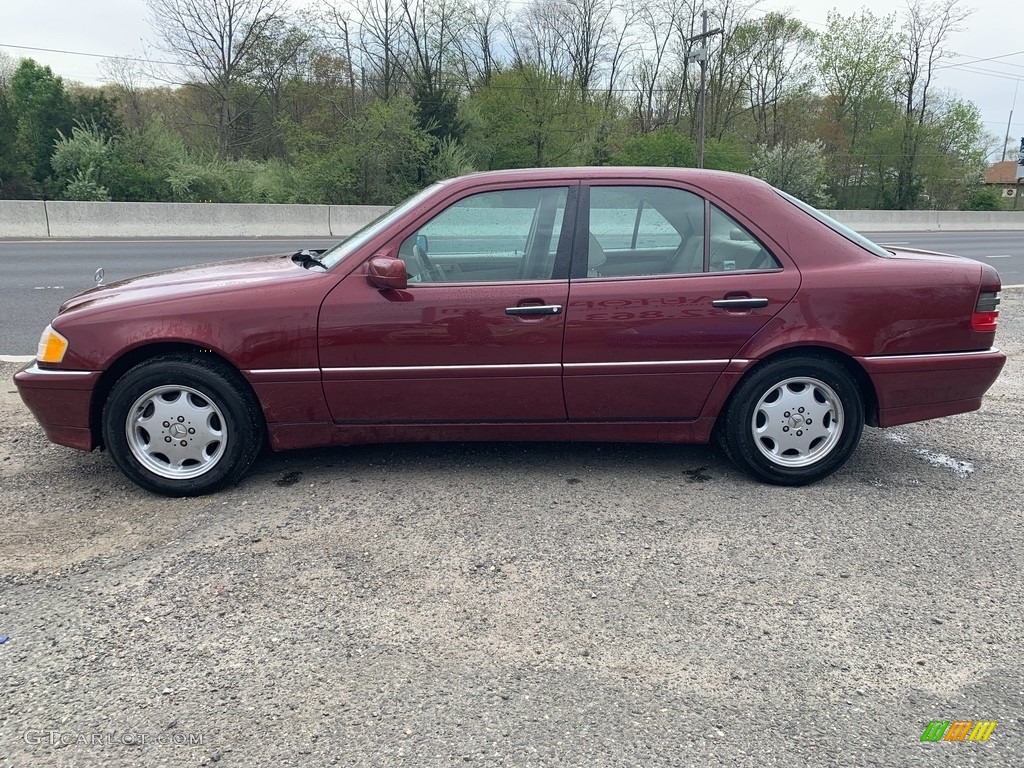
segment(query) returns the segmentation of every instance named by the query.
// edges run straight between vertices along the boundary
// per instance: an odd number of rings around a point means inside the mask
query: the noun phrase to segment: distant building
[[[985,175],[985,185],[997,186],[1002,188],[1002,193],[1004,197],[1013,197],[1016,189],[1018,164],[1016,160],[1009,160],[991,164],[987,169]]]

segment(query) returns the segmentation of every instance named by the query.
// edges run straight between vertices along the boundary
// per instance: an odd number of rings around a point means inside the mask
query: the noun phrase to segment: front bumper
[[[886,427],[977,410],[980,406],[983,396],[996,380],[1006,361],[1006,356],[996,348],[970,352],[860,357],[856,358],[873,381],[878,401],[878,427]]]
[[[40,368],[34,360],[17,372],[13,378],[22,399],[42,426],[49,440],[54,443],[85,451],[92,451],[96,445],[90,423],[91,404],[94,390],[102,372],[53,370]]]

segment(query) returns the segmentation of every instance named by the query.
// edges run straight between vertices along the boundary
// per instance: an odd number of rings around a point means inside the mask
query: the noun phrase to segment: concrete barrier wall
[[[330,235],[341,237],[350,235],[362,227],[390,210],[389,206],[341,206],[333,205],[329,207],[330,229]]]
[[[858,231],[873,232],[964,231],[1024,230],[1024,211],[884,211],[862,210],[824,211],[842,223]]]
[[[44,238],[50,235],[47,220],[46,204],[41,201],[0,201],[0,238]]]
[[[54,201],[46,203],[50,237],[253,237],[276,236],[330,236],[329,209],[324,205],[255,205],[233,204],[70,202],[69,202]]]
[[[220,237],[346,237],[388,210],[386,206],[270,205],[161,203],[109,203],[53,201],[0,201],[0,238],[35,238],[52,237],[75,238]],[[847,210],[826,212],[853,229],[868,232],[1024,230],[1024,210],[1017,212],[881,211]]]

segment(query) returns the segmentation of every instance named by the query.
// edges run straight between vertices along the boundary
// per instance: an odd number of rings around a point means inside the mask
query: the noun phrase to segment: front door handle
[[[741,298],[725,298],[711,301],[714,308],[720,308],[728,310],[737,310],[759,308],[766,307],[769,303],[769,299],[764,297],[745,297]]]
[[[512,316],[547,315],[556,315],[562,312],[562,305],[527,305],[525,306],[508,307],[504,310],[506,314]]]

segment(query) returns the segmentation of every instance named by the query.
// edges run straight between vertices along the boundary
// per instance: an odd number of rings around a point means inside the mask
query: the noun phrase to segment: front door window
[[[498,282],[552,279],[568,193],[566,187],[554,187],[486,192],[467,197],[448,208],[404,240],[399,249],[399,256],[405,260],[412,284],[427,283]]]

